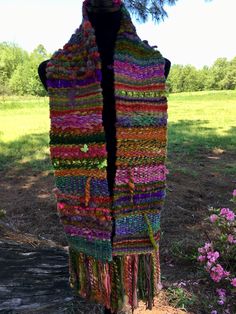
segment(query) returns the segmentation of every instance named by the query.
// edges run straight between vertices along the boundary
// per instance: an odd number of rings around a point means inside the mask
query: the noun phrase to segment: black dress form
[[[114,84],[114,73],[113,69],[114,53],[115,43],[117,34],[120,28],[121,16],[121,10],[111,13],[96,13],[88,12],[89,19],[95,31],[96,41],[101,58],[102,68],[102,80],[101,84],[103,96],[103,124],[105,133],[107,152],[108,152],[107,159],[107,176],[109,192],[112,197],[113,194],[113,188],[115,177],[116,167],[115,169],[116,151],[116,132],[115,128],[116,114],[115,107]]]
[[[116,132],[115,128],[116,114],[115,108],[114,85],[114,73],[113,69],[114,53],[115,44],[117,33],[120,27],[121,15],[121,11],[105,13],[96,13],[88,12],[89,19],[92,25],[95,30],[96,40],[101,59],[102,67],[102,80],[101,85],[103,92],[103,124],[106,138],[107,158],[107,177],[109,190],[111,197],[113,194],[113,188],[116,170],[115,166],[116,154]],[[39,65],[38,69],[38,73],[42,83],[47,91],[46,67],[49,60],[46,60]],[[165,76],[166,79],[169,73],[171,62],[167,59],[165,59]],[[111,310],[105,309],[105,314],[111,314]]]

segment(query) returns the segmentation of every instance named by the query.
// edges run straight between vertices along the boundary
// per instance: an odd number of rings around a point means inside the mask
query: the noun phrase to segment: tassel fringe
[[[130,308],[134,311],[138,306],[138,301],[141,300],[146,303],[147,309],[151,310],[153,305],[153,297],[159,292],[160,282],[160,274],[159,255],[156,251],[152,254],[130,255],[119,257],[118,256],[114,257],[112,262],[108,262],[104,263],[82,253],[77,253],[70,248],[70,281],[76,293],[82,297],[97,303],[102,304],[112,311],[126,310]]]

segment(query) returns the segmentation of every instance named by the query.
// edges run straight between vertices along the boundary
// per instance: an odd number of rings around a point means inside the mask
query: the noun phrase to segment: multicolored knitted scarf
[[[160,225],[160,214],[165,196],[165,183],[167,170],[164,164],[166,156],[167,106],[165,94],[164,58],[138,37],[127,11],[123,4],[121,26],[117,36],[114,57],[114,75],[117,149],[116,170],[113,197],[109,194],[107,178],[107,156],[105,135],[102,118],[103,100],[101,85],[101,61],[95,38],[95,32],[89,21],[84,3],[82,24],[62,50],[55,52],[47,67],[48,88],[50,100],[50,116],[51,120],[50,143],[51,157],[55,172],[58,211],[68,240],[70,251],[70,268],[71,282],[81,296],[102,304],[113,311],[121,309],[128,304],[134,309],[138,306],[138,299],[146,301],[148,309],[152,309],[153,299],[158,292],[160,281],[159,249]]]

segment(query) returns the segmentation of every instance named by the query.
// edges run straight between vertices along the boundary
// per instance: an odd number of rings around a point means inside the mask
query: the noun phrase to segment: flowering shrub
[[[211,213],[209,219],[214,228],[214,239],[209,239],[204,246],[198,249],[199,255],[198,260],[204,267],[204,268],[209,275],[216,287],[216,304],[211,304],[217,308],[210,313],[215,314],[224,313],[222,314],[236,313],[236,239],[236,216],[235,211],[228,208],[215,209],[211,208],[210,211]],[[236,190],[234,190],[232,201],[236,204]]]

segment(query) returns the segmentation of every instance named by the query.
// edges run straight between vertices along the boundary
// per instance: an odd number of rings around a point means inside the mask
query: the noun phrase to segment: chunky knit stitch
[[[50,100],[50,116],[51,120],[50,141],[50,151],[56,182],[57,208],[66,233],[70,249],[70,266],[71,284],[81,296],[100,303],[113,311],[121,309],[128,304],[133,308],[137,308],[139,299],[146,301],[148,309],[152,309],[153,297],[157,294],[160,282],[159,244],[160,232],[160,214],[165,198],[165,184],[167,171],[165,165],[166,152],[167,106],[165,94],[164,59],[160,53],[141,41],[137,35],[128,13],[122,4],[121,26],[117,36],[113,63],[115,96],[116,122],[116,170],[113,195],[110,196],[107,177],[107,157],[106,140],[102,117],[103,107],[101,60],[96,44],[95,33],[88,19],[84,3],[82,24],[65,46],[54,54],[47,66],[47,82]]]

